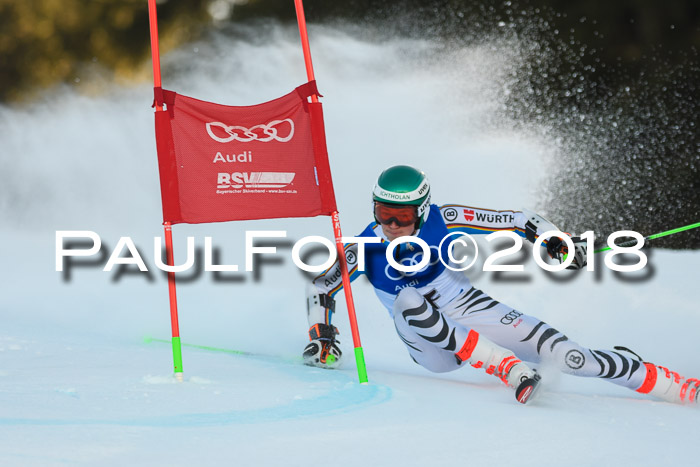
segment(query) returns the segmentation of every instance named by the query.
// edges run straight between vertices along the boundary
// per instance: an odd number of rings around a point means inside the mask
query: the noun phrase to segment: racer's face
[[[380,224],[385,235],[391,241],[398,237],[411,235],[414,231],[417,220],[417,210],[415,206],[400,206],[375,202],[374,211],[376,221]]]

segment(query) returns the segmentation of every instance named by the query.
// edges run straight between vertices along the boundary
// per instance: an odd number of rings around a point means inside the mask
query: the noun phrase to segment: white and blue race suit
[[[536,363],[544,360],[552,362],[564,372],[580,376],[599,377],[635,390],[642,386],[647,371],[639,360],[616,351],[585,348],[570,340],[562,333],[537,318],[522,313],[496,300],[474,287],[464,274],[446,267],[437,252],[442,242],[442,258],[446,261],[450,241],[442,241],[449,233],[487,234],[498,231],[512,231],[531,240],[548,230],[558,230],[546,220],[534,226],[522,211],[496,211],[454,204],[431,205],[428,218],[414,235],[427,243],[431,253],[428,265],[416,272],[403,272],[393,268],[385,256],[389,242],[380,225],[372,221],[358,237],[379,237],[380,243],[364,243],[365,270],[358,271],[358,244],[348,244],[345,249],[351,280],[365,273],[379,299],[394,320],[397,332],[415,361],[432,372],[454,371],[463,364],[454,357],[468,332],[473,330],[498,345],[510,350],[521,360]],[[343,286],[338,262],[314,279],[313,284],[320,295],[335,296]],[[423,258],[423,250],[418,244],[402,243],[393,250],[393,258],[397,263],[407,266],[417,265]],[[331,323],[332,311],[327,307],[309,308],[309,324]],[[409,296],[416,296],[416,291],[426,303],[419,307]]]

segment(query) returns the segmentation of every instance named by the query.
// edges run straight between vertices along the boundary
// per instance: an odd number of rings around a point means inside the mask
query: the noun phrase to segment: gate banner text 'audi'
[[[317,94],[315,82],[308,82],[283,97],[261,104],[250,106],[226,106],[202,101],[165,90],[155,92],[157,103],[165,105],[166,112],[156,112],[156,131],[164,221],[172,223],[198,223],[256,219],[329,215],[336,209],[326,147],[321,104],[307,102],[310,95]]]

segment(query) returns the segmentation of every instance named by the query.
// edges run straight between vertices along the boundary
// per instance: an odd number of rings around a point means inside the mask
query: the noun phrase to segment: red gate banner
[[[317,93],[315,82],[311,81],[282,97],[262,104],[250,106],[226,106],[198,100],[156,87],[156,104],[165,105],[166,111],[154,113],[164,221],[172,223],[200,223],[242,220],[330,215],[337,210],[328,160],[321,103],[308,103],[308,97]]]

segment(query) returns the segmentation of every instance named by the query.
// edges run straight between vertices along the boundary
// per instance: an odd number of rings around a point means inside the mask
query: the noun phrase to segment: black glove
[[[310,342],[305,348],[303,352],[303,358],[306,365],[332,369],[338,367],[343,353],[337,345],[341,343],[335,338],[339,333],[336,327],[323,323],[317,323],[309,329]]]
[[[568,248],[565,242],[561,238],[557,237],[550,237],[547,242],[547,252],[551,258],[558,260],[561,263],[564,259],[563,260],[564,255],[568,254]]]
[[[566,269],[574,270],[581,269],[587,265],[587,242],[579,237],[571,237],[574,247],[574,257],[572,262]],[[561,264],[565,259],[565,256],[569,254],[569,250],[565,242],[560,237],[551,237],[547,243],[547,252],[551,258],[558,260]]]

